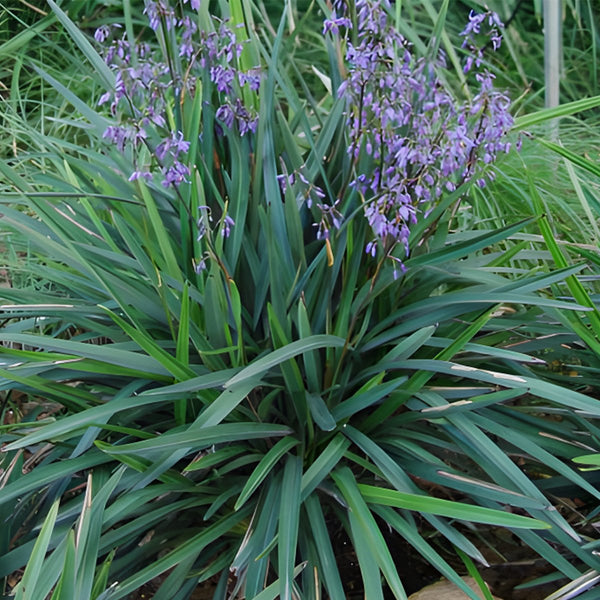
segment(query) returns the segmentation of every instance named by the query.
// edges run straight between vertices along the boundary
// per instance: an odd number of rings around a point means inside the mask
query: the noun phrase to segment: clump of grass
[[[9,132],[24,143],[0,164],[5,180],[2,224],[28,278],[2,291],[0,390],[16,418],[2,426],[1,576],[18,573],[14,597],[117,599],[127,597],[153,579],[162,581],[153,598],[188,598],[198,585],[214,580],[214,598],[344,598],[348,596],[331,540],[335,534],[350,540],[368,599],[407,596],[381,525],[391,528],[442,574],[475,599],[436,544],[443,539],[469,564],[486,562],[464,528],[506,527],[566,577],[576,580],[599,562],[583,534],[552,506],[551,491],[559,480],[597,500],[597,487],[570,462],[593,444],[600,404],[564,374],[548,369],[547,355],[566,344],[585,342],[594,357],[594,310],[577,282],[583,265],[561,264],[542,213],[537,186],[525,187],[532,210],[516,205],[514,219],[478,213],[486,199],[529,182],[507,160],[495,163],[496,183],[478,187],[476,143],[466,172],[444,173],[435,159],[421,164],[411,141],[420,115],[377,121],[380,98],[364,81],[371,103],[351,101],[339,92],[339,84],[361,75],[351,49],[410,50],[418,57],[405,63],[414,80],[406,89],[420,98],[423,113],[429,96],[416,85],[424,72],[444,99],[443,109],[454,115],[477,100],[478,88],[452,95],[453,72],[434,67],[438,43],[453,46],[446,32],[447,1],[432,19],[431,44],[425,32],[412,33],[410,46],[380,24],[401,22],[386,2],[335,3],[337,28],[320,47],[319,86],[304,76],[304,65],[286,53],[305,34],[290,4],[273,26],[262,3],[232,1],[215,13],[207,3],[148,4],[149,29],[138,35],[137,18],[126,9],[111,59],[52,1],[51,10],[85,57],[82,100],[60,75],[36,63],[33,70],[61,101],[52,106],[55,130],[37,130],[29,112],[10,112]],[[415,181],[403,181],[408,197],[384,206],[383,155],[360,125],[364,116],[389,146],[405,135]],[[424,203],[416,188],[420,174],[436,169],[433,184]],[[531,230],[542,222],[545,248],[531,249]],[[490,87],[476,115],[492,118]],[[541,112],[523,116],[517,127],[557,115]],[[61,115],[63,101],[78,111],[66,123]],[[379,229],[373,206],[386,216],[386,230]],[[384,56],[371,76],[386,77]],[[451,126],[430,129],[434,137],[452,131]],[[506,143],[506,128],[498,128],[496,142]],[[39,407],[25,413],[23,398]],[[40,299],[39,281],[48,286]]]

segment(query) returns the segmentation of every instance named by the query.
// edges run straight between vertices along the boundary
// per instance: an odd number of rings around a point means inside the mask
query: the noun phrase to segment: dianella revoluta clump
[[[454,216],[459,200],[499,175],[485,195],[528,178],[503,178],[496,160],[509,149],[509,99],[495,89],[481,48],[498,48],[501,26],[494,14],[471,15],[463,34],[463,64],[447,72],[435,40],[412,45],[395,30],[401,2],[359,0],[318,2],[335,10],[325,23],[320,56],[313,51],[315,37],[294,2],[146,0],[144,16],[127,10],[121,27],[100,26],[95,36],[106,65],[66,14],[51,0],[49,5],[89,60],[81,65],[82,84],[107,85],[96,112],[34,60],[34,66],[65,100],[43,103],[62,131],[64,101],[79,109],[74,138],[34,131],[26,121],[6,131],[19,144],[17,156],[0,161],[4,195],[0,228],[10,250],[10,287],[2,286],[0,399],[14,414],[1,430],[0,553],[4,574],[15,573],[14,598],[125,599],[152,584],[155,598],[193,598],[200,588],[217,598],[345,599],[357,592],[369,600],[406,599],[415,580],[405,576],[405,556],[417,555],[475,599],[445,549],[486,564],[475,542],[508,527],[519,551],[526,545],[572,581],[600,568],[589,543],[552,504],[556,484],[598,501],[600,492],[569,464],[597,435],[591,420],[600,417],[599,402],[577,391],[591,381],[585,371],[577,380],[545,369],[548,356],[567,357],[562,345],[595,347],[581,313],[594,305],[575,286],[581,265],[570,267],[560,252],[523,254],[515,234],[535,224],[535,217],[497,228],[480,219],[472,231]],[[563,294],[565,280],[579,303],[554,297],[553,289]],[[442,12],[434,31],[447,27]],[[79,147],[81,126],[89,132]],[[528,198],[541,205],[534,188]]]
[[[414,48],[392,25],[388,0],[356,0],[354,14],[344,0],[336,0],[330,19],[325,21],[324,33],[335,36],[345,34],[347,77],[337,92],[347,101],[348,151],[354,164],[349,188],[359,191],[365,215],[374,234],[365,251],[375,257],[378,253],[392,259],[403,269],[402,259],[409,254],[410,229],[422,215],[431,210],[444,194],[473,179],[481,187],[495,176],[491,166],[500,154],[510,150],[506,136],[513,123],[509,98],[493,86],[494,75],[483,65],[480,37],[490,41],[494,51],[500,46],[502,25],[496,13],[470,14],[468,26],[463,31],[465,55],[464,73],[471,73],[475,89],[471,99],[458,100],[439,75],[445,68],[444,54],[440,51],[435,59],[416,56]],[[401,253],[392,253],[399,245]]]
[[[148,43],[140,41],[132,47],[125,32],[117,24],[111,28],[103,26],[96,31],[95,38],[103,47],[104,60],[115,73],[115,89],[102,95],[99,104],[110,102],[111,113],[117,118],[118,124],[109,126],[103,136],[124,153],[130,148],[135,168],[129,177],[130,181],[142,178],[149,180],[160,174],[162,186],[176,188],[189,179],[190,165],[187,155],[191,144],[178,126],[177,109],[188,98],[193,98],[202,86],[211,86],[214,91],[218,135],[235,128],[241,136],[256,130],[258,116],[254,108],[243,103],[242,99],[244,87],[256,92],[260,86],[260,69],[239,69],[239,61],[244,45],[231,23],[212,18],[212,30],[201,30],[193,16],[184,12],[178,13],[166,0],[146,1],[145,11],[151,29],[156,32],[161,47],[155,52]],[[190,0],[190,9],[200,11],[200,0]]]

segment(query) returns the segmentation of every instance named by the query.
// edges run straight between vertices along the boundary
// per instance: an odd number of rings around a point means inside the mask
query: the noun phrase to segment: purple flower
[[[327,222],[323,220],[316,226],[318,227],[316,237],[319,240],[330,240],[330,231]]]
[[[171,133],[169,137],[165,138],[156,148],[155,153],[159,160],[163,161],[168,154],[176,159],[180,153],[185,153],[189,151],[190,142],[183,140],[183,132],[179,131],[175,133]]]
[[[234,70],[228,67],[224,67],[220,65],[215,65],[210,70],[210,75],[211,79],[216,86],[218,91],[222,93],[231,94],[233,93]]]
[[[340,200],[338,198],[333,205],[317,204],[317,208],[321,211],[321,219],[318,225],[317,235],[317,239],[330,239],[330,231],[332,227],[336,229],[340,228],[343,217],[336,207],[339,205]]]
[[[493,11],[477,14],[472,10],[469,15],[469,22],[460,35],[465,38],[462,43],[462,48],[467,48],[470,54],[467,56],[467,60],[463,69],[465,73],[469,72],[474,62],[478,68],[481,62],[482,54],[481,48],[476,41],[476,36],[482,34],[481,27],[487,19],[489,30],[486,34],[490,39],[494,51],[500,48],[502,37],[501,32],[504,28],[504,25],[497,14]]]
[[[146,5],[146,6],[143,12],[148,17],[150,26],[154,31],[158,30],[160,23],[160,17],[158,11],[158,7],[156,3],[150,0]]]
[[[178,8],[178,18],[172,0],[145,0],[144,12],[152,29],[164,35],[167,31],[175,41],[179,57],[176,68],[146,42],[137,42],[135,50],[137,61],[133,61],[127,35],[110,41],[111,28],[103,24],[94,34],[99,44],[106,44],[103,54],[104,61],[115,74],[115,87],[100,96],[99,105],[110,102],[110,110],[116,122],[105,130],[104,138],[121,152],[132,151],[135,158],[141,147],[152,147],[147,138],[160,140],[154,149],[151,164],[135,170],[129,177],[130,181],[152,178],[152,173],[161,170],[163,187],[178,186],[189,180],[190,168],[182,155],[188,155],[190,144],[181,131],[171,131],[169,116],[173,101],[182,102],[194,97],[207,70],[221,102],[216,114],[218,123],[215,127],[217,134],[246,135],[257,131],[258,115],[255,109],[244,104],[240,96],[240,89],[247,86],[256,93],[261,86],[261,73],[258,67],[243,71],[237,68],[237,60],[241,55],[244,45],[231,23],[215,19],[214,31],[198,31],[198,22]],[[223,235],[227,235],[233,223],[228,216],[223,222]],[[189,0],[190,9],[200,10],[201,0]]]
[[[178,187],[182,183],[187,181],[186,179],[190,174],[189,168],[181,162],[174,161],[174,164],[163,170],[164,180],[160,183],[165,187],[173,186]]]
[[[123,153],[125,150],[125,145],[135,137],[134,129],[118,126],[108,126],[103,134],[103,138],[108,140],[117,146],[118,150]]]
[[[173,134],[172,141],[172,146],[177,154],[181,153],[185,153],[189,151],[190,142],[183,139],[183,134],[180,130],[175,134]]]
[[[349,28],[352,24],[350,19],[346,17],[337,18],[334,11],[330,19],[325,19],[322,34],[324,35],[330,32],[333,34],[337,34],[340,27],[344,27]]]
[[[200,9],[200,0],[190,0],[190,5],[193,11],[194,10],[199,11]],[[188,1],[189,0],[184,0],[184,4],[186,4]]]
[[[463,38],[471,35],[480,33],[480,27],[482,23],[486,20],[487,13],[482,13],[478,14],[471,10],[469,14],[469,22],[460,34]]]
[[[112,92],[107,92],[101,96],[98,102],[98,105],[101,105],[105,103],[110,100],[112,96]]]
[[[231,231],[231,227],[235,225],[235,224],[234,220],[230,217],[231,216],[225,215],[223,219],[223,222],[221,230],[221,235],[226,238],[230,235]]]
[[[198,275],[207,268],[207,257],[203,257],[198,260],[194,262],[194,269],[196,274]]]
[[[188,60],[195,54],[195,46],[193,42],[193,37],[197,30],[197,25],[190,17],[186,15],[179,22],[179,26],[182,30],[181,37],[181,41],[179,47],[179,56],[185,56]]]
[[[215,117],[222,122],[224,125],[230,129],[233,127],[234,119],[235,116],[231,106],[229,104],[225,104],[220,106],[216,112]]]
[[[260,70],[257,68],[244,72],[242,71],[238,72],[238,81],[240,86],[248,85],[252,91],[258,92],[260,88],[261,82]]]
[[[140,178],[143,178],[149,181],[152,180],[152,174],[148,171],[135,170],[129,178],[130,179],[127,180],[132,181],[136,180]]]
[[[96,29],[96,30],[94,34],[94,38],[97,42],[102,43],[109,37],[110,33],[110,29],[108,25],[103,25]]]
[[[161,128],[166,128],[166,121],[162,114],[157,112],[154,106],[150,105],[147,110],[147,115],[146,119],[153,123],[157,126]]]
[[[248,110],[240,99],[237,97],[234,103],[228,102],[220,106],[216,112],[216,118],[224,124],[230,131],[233,127],[234,123],[237,124],[237,128],[240,135],[243,136],[250,132],[255,133],[258,123],[258,115],[253,111]]]
[[[146,6],[143,12],[148,17],[150,26],[155,32],[158,29],[163,21],[167,31],[169,31],[176,25],[177,21],[174,10],[169,5],[167,0],[146,0]]]

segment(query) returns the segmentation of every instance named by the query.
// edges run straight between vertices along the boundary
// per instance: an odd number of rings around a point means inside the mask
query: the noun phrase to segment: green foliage
[[[344,147],[345,107],[326,90],[342,79],[337,46],[319,43],[289,3],[275,28],[263,14],[264,5],[244,0],[228,4],[250,36],[249,53],[261,58],[266,77],[254,101],[261,117],[256,137],[214,136],[216,117],[200,91],[180,104],[181,127],[189,140],[190,184],[176,190],[140,180],[128,181],[133,159],[102,142],[103,131],[114,119],[88,103],[90,90],[70,89],[63,76],[33,60],[34,71],[60,102],[52,109],[57,120],[67,104],[78,110],[71,139],[60,130],[36,130],[7,100],[8,130],[29,142],[0,163],[3,241],[10,249],[12,287],[1,288],[0,383],[4,410],[19,417],[1,424],[0,577],[25,569],[13,592],[19,598],[119,600],[155,580],[155,599],[188,598],[197,585],[214,581],[214,597],[340,599],[347,597],[332,540],[347,535],[358,562],[367,598],[383,598],[384,590],[401,599],[407,596],[384,532],[390,528],[471,598],[476,598],[440,550],[450,542],[465,564],[486,563],[470,532],[484,534],[489,526],[506,527],[565,576],[576,580],[600,565],[587,541],[551,504],[552,485],[560,480],[598,501],[597,478],[585,477],[571,461],[596,464],[598,455],[582,456],[582,448],[597,444],[600,401],[585,393],[588,381],[596,381],[599,332],[594,300],[581,281],[582,264],[567,262],[553,236],[533,182],[528,192],[532,209],[507,222],[476,219],[479,191],[467,188],[451,194],[413,229],[406,273],[395,279],[392,266],[363,252],[369,236],[357,193],[344,206],[345,223],[327,241],[315,239],[311,213],[290,188],[282,196],[277,179],[280,157],[328,192],[340,190],[353,167]],[[55,13],[87,60],[79,67],[95,92],[111,79],[87,37],[52,3]],[[577,381],[549,370],[547,359],[583,341],[591,367]],[[205,241],[198,240],[197,219],[202,206],[209,206],[217,222],[229,214],[236,222],[228,238],[209,230]],[[307,34],[310,52],[318,52],[317,75],[288,55]],[[531,228],[541,230],[545,250],[530,251]],[[592,172],[595,166],[550,145],[579,168]],[[542,111],[522,116],[522,125],[555,116]],[[516,186],[508,176],[496,185]],[[194,268],[206,257],[206,270]]]

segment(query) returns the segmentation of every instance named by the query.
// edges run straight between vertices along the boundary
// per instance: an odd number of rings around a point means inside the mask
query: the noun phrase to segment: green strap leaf
[[[404,493],[391,489],[382,488],[370,485],[358,484],[358,488],[366,502],[437,515],[457,519],[491,525],[530,529],[547,529],[552,527],[543,521],[494,509],[447,500],[423,495]]]
[[[341,434],[337,434],[329,443],[325,449],[305,472],[302,478],[301,490],[303,502],[312,493],[325,477],[327,477],[343,456],[350,445],[350,441]]]
[[[24,572],[22,578],[17,587],[15,598],[17,600],[28,600],[35,597],[35,585],[40,576],[58,513],[60,501],[56,500],[52,505],[45,519]],[[57,579],[60,573],[56,573]]]
[[[298,534],[300,511],[300,490],[302,470],[302,462],[300,457],[289,455],[284,468],[280,506],[278,534],[278,563],[280,579],[279,591],[281,600],[291,600],[296,597],[292,592],[295,560],[297,551]]]
[[[513,126],[513,130],[522,130],[542,123],[553,119],[574,114],[580,112],[594,108],[600,105],[600,95],[589,98],[586,98],[561,105],[555,108],[547,108],[525,115],[516,118]]]
[[[448,262],[462,258],[478,250],[488,247],[509,237],[534,222],[536,218],[532,217],[498,229],[493,231],[486,232],[476,238],[450,245],[434,252],[420,255],[406,261],[406,267],[409,268],[419,265],[430,265]]]
[[[345,600],[346,597],[342,583],[334,552],[331,543],[331,538],[317,494],[311,494],[304,503],[304,505],[310,524],[311,533],[314,540],[320,563],[320,571],[317,572],[318,577],[325,583],[328,595],[331,600]]]
[[[114,322],[138,345],[150,356],[159,363],[176,378],[180,380],[186,380],[195,376],[195,373],[183,362],[170,354],[158,345],[150,335],[138,327],[131,325],[115,313],[107,308],[102,307]]]
[[[234,506],[234,510],[239,510],[256,489],[269,474],[275,465],[288,451],[300,442],[292,437],[285,437],[275,444],[264,456],[248,479],[239,497]]]
[[[233,377],[225,384],[225,388],[228,388],[247,379],[262,375],[263,373],[287,360],[305,352],[325,347],[344,347],[345,341],[343,338],[331,335],[320,334],[292,342],[256,360]]]
[[[292,433],[290,429],[282,425],[251,423],[226,423],[200,429],[190,427],[187,431],[172,433],[166,433],[149,440],[120,445],[113,445],[99,441],[95,444],[105,452],[118,455],[142,454],[153,451],[164,452],[168,450],[188,449],[200,449],[216,444],[245,439],[258,439],[288,435]]]
[[[324,401],[320,395],[306,392],[306,400],[311,414],[315,422],[322,431],[331,431],[335,429],[337,425],[336,421],[332,415]]]

